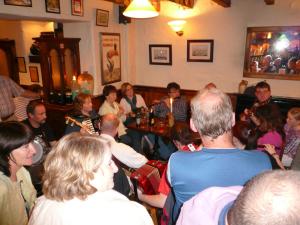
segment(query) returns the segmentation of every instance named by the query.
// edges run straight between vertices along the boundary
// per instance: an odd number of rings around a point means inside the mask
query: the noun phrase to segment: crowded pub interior
[[[300,0],[0,0],[0,225],[107,225],[245,225],[300,225],[300,82]]]

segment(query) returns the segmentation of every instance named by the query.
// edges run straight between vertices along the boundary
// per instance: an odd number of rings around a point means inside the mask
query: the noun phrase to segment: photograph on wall
[[[46,12],[53,13],[58,13],[59,15],[60,11],[60,0],[45,0],[46,10]]]
[[[25,59],[24,57],[17,57],[18,68],[20,73],[27,73]]]
[[[101,71],[102,85],[106,85],[107,84],[116,82],[121,81],[121,53],[120,38],[120,34],[118,33],[100,33],[100,53],[101,67]]]
[[[36,66],[29,66],[29,72],[31,80],[31,82],[39,82],[39,80],[38,67]]]
[[[83,11],[84,13],[83,6],[83,0],[71,0],[71,3],[72,15],[77,16],[82,16],[84,15]]]
[[[32,7],[32,1],[30,0],[4,0],[4,4],[7,5],[23,6],[28,7]]]
[[[213,62],[213,54],[214,40],[187,40],[187,61],[190,62]]]
[[[96,24],[97,26],[101,26],[108,27],[109,17],[109,11],[98,9],[96,11]]]
[[[170,45],[149,45],[149,63],[153,65],[172,65],[172,46]]]

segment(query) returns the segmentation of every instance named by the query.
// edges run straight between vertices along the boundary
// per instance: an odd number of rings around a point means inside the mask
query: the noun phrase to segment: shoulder
[[[6,176],[1,172],[0,173],[0,199],[1,199],[6,196],[9,191],[11,188],[10,181],[8,177]]]

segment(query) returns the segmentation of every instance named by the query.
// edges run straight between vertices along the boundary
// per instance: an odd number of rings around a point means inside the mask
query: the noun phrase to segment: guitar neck
[[[71,117],[67,116],[65,117],[67,125],[70,121],[73,125],[74,124],[80,127],[86,131],[90,134],[94,134],[93,132],[80,122]]]

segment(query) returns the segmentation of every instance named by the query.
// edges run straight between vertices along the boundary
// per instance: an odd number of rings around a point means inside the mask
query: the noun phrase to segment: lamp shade
[[[150,0],[133,0],[125,10],[123,13],[124,16],[134,18],[150,18],[158,16],[159,14],[155,9],[153,5],[148,1]]]
[[[186,22],[185,20],[176,20],[168,22],[168,25],[176,32],[182,31],[184,26]]]

